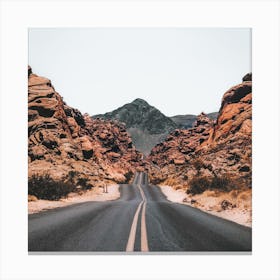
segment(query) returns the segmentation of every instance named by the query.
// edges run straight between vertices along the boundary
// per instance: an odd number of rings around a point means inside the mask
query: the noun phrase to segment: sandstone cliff
[[[149,159],[154,164],[162,168],[166,166],[171,164],[178,165],[182,165],[190,161],[196,154],[197,150],[204,141],[208,140],[210,131],[214,124],[214,121],[210,120],[203,112],[197,118],[195,122],[193,127],[187,130],[183,130],[177,129],[170,133],[163,142],[160,143],[153,148],[150,154]]]
[[[235,188],[251,188],[252,128],[252,87],[251,74],[244,76],[242,83],[233,87],[226,92],[223,97],[221,107],[216,122],[212,121],[204,114],[199,115],[193,128],[186,130],[176,130],[169,135],[164,142],[157,145],[151,152],[149,159],[152,164],[150,170],[150,174],[151,180],[155,183],[160,183],[174,186],[177,188],[185,188],[194,193],[200,193],[209,188],[220,188],[224,190],[229,190]]]
[[[142,156],[135,148],[129,135],[126,131],[124,124],[114,121],[93,119],[87,115],[83,115],[76,109],[72,108],[65,103],[60,95],[56,92],[49,79],[34,75],[30,67],[28,69],[28,157],[29,165],[28,172],[29,178],[48,175],[48,178],[58,181],[70,182],[78,188],[89,188],[97,186],[105,182],[126,182],[137,168],[143,164],[141,160]]]

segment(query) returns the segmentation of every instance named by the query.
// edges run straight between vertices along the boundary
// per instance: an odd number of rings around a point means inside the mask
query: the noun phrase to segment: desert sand
[[[187,205],[197,208],[203,211],[240,224],[245,226],[252,227],[252,222],[251,191],[245,191],[241,193],[237,194],[233,192],[227,193],[219,193],[212,191],[206,191],[202,194],[192,196],[188,196],[183,189],[174,190],[171,186],[161,186],[162,191],[169,201],[170,201]],[[224,199],[225,200],[229,201],[237,207],[230,209],[223,210],[221,207],[221,203]]]

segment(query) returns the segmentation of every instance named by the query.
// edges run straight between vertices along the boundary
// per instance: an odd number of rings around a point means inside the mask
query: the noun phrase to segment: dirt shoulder
[[[43,200],[29,201],[28,204],[28,214],[39,213],[37,212],[45,211],[51,209],[68,206],[74,204],[83,202],[94,201],[106,201],[115,200],[119,198],[120,197],[119,186],[120,185],[109,185],[108,188],[108,193],[104,193],[102,188],[95,188],[91,190],[87,191],[80,195],[76,193],[71,193],[67,198],[58,200],[58,201]]]
[[[238,193],[233,191],[229,193],[225,193],[210,191],[206,191],[202,194],[192,196],[188,196],[183,189],[175,190],[169,186],[161,186],[161,189],[169,201],[170,201],[187,205],[197,208],[210,214],[215,215],[220,217],[240,224],[245,226],[252,227],[252,209],[251,194],[251,190],[246,191]],[[222,205],[226,208],[228,209],[223,209]]]

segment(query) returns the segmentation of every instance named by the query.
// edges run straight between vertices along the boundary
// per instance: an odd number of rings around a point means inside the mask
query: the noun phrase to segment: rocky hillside
[[[177,130],[170,134],[163,143],[156,146],[151,152],[149,159],[154,167],[151,167],[151,179],[156,183],[161,183],[189,189],[192,193],[198,193],[210,188],[221,188],[225,189],[238,188],[246,188],[251,187],[252,131],[252,86],[251,75],[247,74],[243,79],[242,83],[229,89],[223,96],[217,120],[215,123],[203,114],[199,116],[193,128],[186,130]]]
[[[123,182],[127,181],[133,172],[142,165],[142,154],[137,151],[133,145],[130,137],[126,130],[124,125],[116,121],[93,119],[87,115],[83,115],[76,109],[72,108],[65,103],[60,95],[56,92],[49,79],[34,75],[30,67],[28,69],[28,144],[29,178],[33,178],[37,177],[66,182],[71,182],[72,184],[81,188],[89,188],[97,186],[103,182]]]
[[[177,115],[169,118],[171,118],[178,126],[177,128],[183,129],[187,129],[192,128],[198,116],[194,115],[186,114],[188,115]],[[213,112],[205,115],[210,119],[215,121],[217,119],[218,113],[219,112]]]
[[[147,155],[155,145],[163,140],[168,133],[177,128],[178,125],[171,120],[154,107],[150,105],[145,101],[138,98],[132,102],[125,105],[111,112],[107,113],[103,115],[97,115],[93,116],[93,119],[99,118],[107,120],[117,120],[125,123],[126,127],[132,138],[133,142],[137,149]]]
[[[177,129],[172,132],[168,135],[164,141],[158,144],[152,149],[149,159],[154,164],[162,168],[169,164],[173,165],[182,165],[188,162],[191,158],[196,156],[197,149],[204,141],[208,140],[210,131],[214,124],[214,121],[209,119],[204,113],[201,113],[196,119],[193,127],[187,130],[183,130]]]

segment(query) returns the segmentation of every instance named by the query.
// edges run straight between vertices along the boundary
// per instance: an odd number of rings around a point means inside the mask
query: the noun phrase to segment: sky
[[[231,87],[241,82],[244,75],[251,71],[251,30],[247,28],[50,28],[29,28],[29,64],[35,74],[49,78],[58,93],[63,96],[65,102],[69,105],[91,115],[99,114],[111,111],[138,98],[142,98],[168,116],[184,114],[194,114],[215,112],[219,110],[223,94]]]

